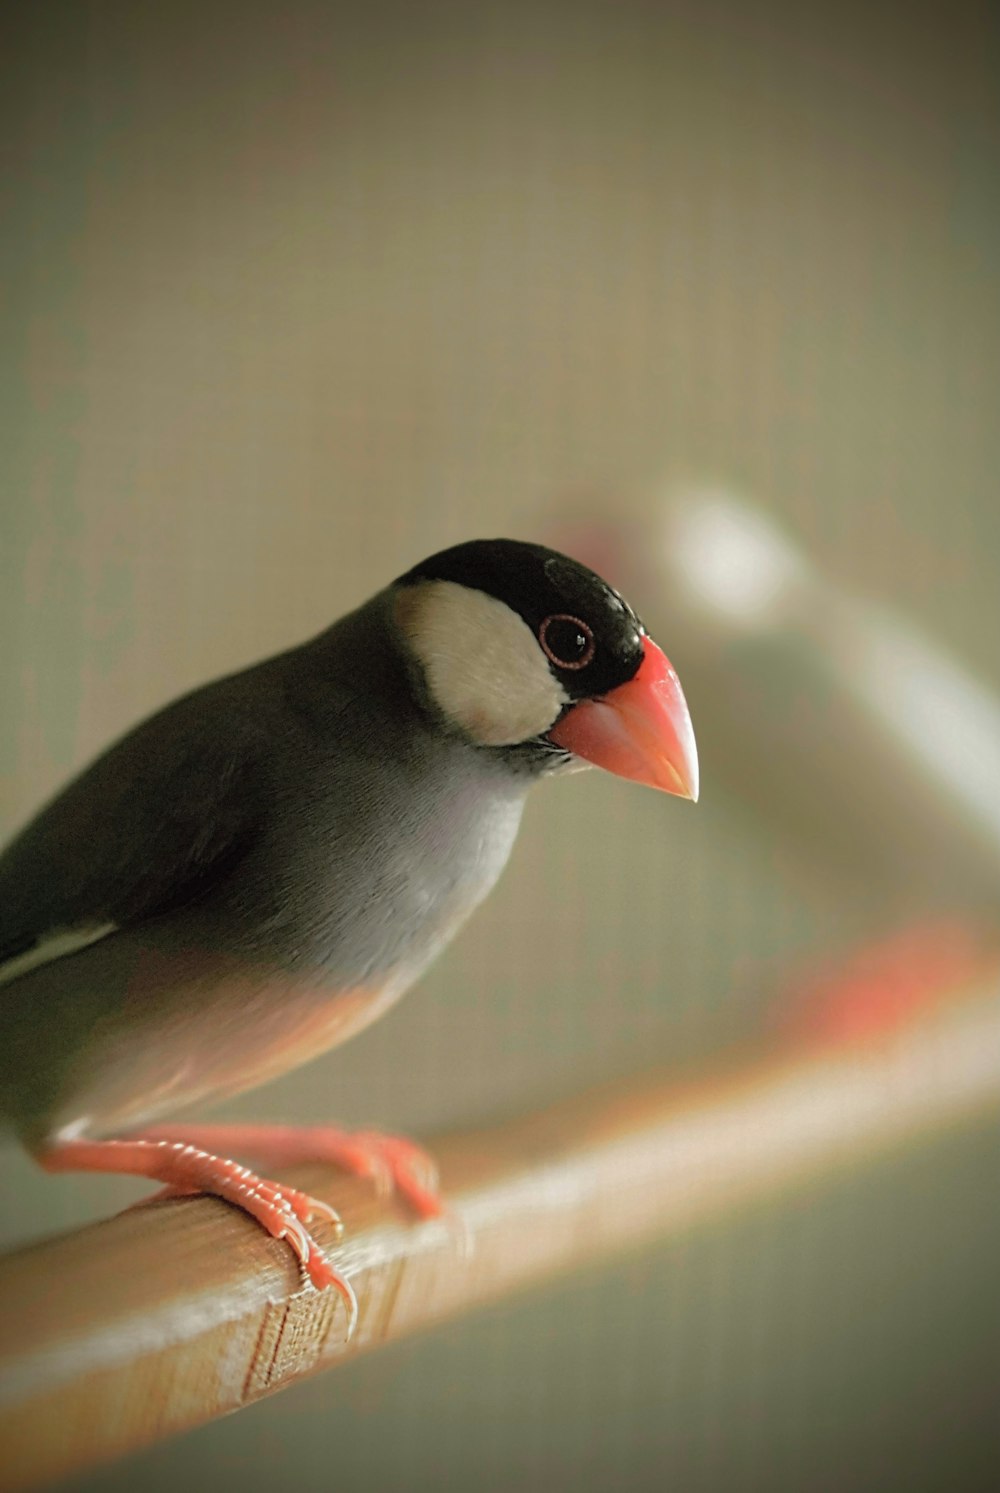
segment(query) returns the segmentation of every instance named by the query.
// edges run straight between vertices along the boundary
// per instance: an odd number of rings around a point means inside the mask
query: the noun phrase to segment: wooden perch
[[[288,1179],[342,1209],[348,1235],[331,1256],[358,1289],[361,1321],[352,1344],[344,1343],[345,1311],[338,1294],[304,1287],[290,1250],[214,1199],[161,1200],[0,1261],[0,1460],[6,1490],[35,1487],[227,1412],[317,1369],[514,1290],[654,1238],[667,1238],[705,1218],[837,1166],[855,1166],[900,1142],[1000,1100],[1000,1008],[995,971],[987,981],[876,1043],[750,1060],[720,1079],[682,1086],[675,1075],[654,1074],[488,1132],[443,1137],[431,1146],[441,1163],[446,1193],[467,1237],[440,1222],[414,1224],[398,1206],[378,1203],[364,1184],[311,1167]]]

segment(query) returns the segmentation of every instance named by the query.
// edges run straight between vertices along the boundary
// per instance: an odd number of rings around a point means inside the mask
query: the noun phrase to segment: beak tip
[[[678,732],[677,753],[673,760],[674,771],[680,783],[682,796],[694,803],[698,803],[700,788],[700,773],[698,753],[693,729],[686,705],[682,698],[681,705],[683,713],[682,724]]]
[[[686,764],[686,772],[677,774],[680,784],[678,795],[696,804],[699,799],[700,789],[698,769],[696,762],[692,767]]]

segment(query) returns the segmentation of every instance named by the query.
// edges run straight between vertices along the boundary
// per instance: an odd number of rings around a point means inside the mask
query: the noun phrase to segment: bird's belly
[[[507,858],[519,817],[519,805],[484,822],[478,837],[467,837],[458,856],[431,859],[431,872],[415,864],[389,917],[384,900],[356,907],[353,921],[332,937],[319,926],[316,941],[293,960],[224,949],[213,939],[211,926],[186,917],[115,934],[25,976],[5,989],[4,1053],[0,1058],[0,1104],[29,1145],[59,1134],[109,1135],[260,1085],[343,1042],[381,1015],[413,982],[494,884]]]
[[[271,1080],[344,1041],[378,1017],[404,991],[416,973],[405,967],[386,973],[378,984],[343,989],[271,969],[254,968],[212,950],[172,947],[117,934],[106,941],[98,964],[96,947],[38,972],[31,982],[73,974],[72,1008],[58,999],[66,987],[52,987],[44,1061],[22,1063],[15,1077],[11,1118],[29,1144],[67,1133],[100,1135],[119,1132],[199,1104],[207,1104]],[[94,954],[92,970],[58,968],[87,958]],[[35,998],[48,994],[36,985]]]
[[[70,1104],[57,1123],[92,1133],[123,1129],[200,1104],[208,1104],[260,1085],[295,1068],[348,1039],[380,1015],[403,992],[409,980],[389,979],[380,987],[333,990],[286,984],[277,977],[258,983],[241,972],[223,993],[216,985],[211,1005],[200,1010],[187,1010],[165,1024],[157,1022],[152,1045],[138,1041],[132,1031],[94,1066],[93,1081],[76,1086]]]

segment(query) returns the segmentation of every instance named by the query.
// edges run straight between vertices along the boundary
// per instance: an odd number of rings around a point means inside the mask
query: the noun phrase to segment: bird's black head
[[[478,746],[525,753],[539,766],[573,757],[599,763],[613,771],[693,796],[696,777],[693,737],[677,678],[624,598],[587,567],[543,546],[508,540],[471,541],[433,555],[396,580],[395,617],[428,704],[447,728],[459,731]],[[613,744],[608,742],[609,710],[616,720],[626,706],[631,720]],[[633,760],[636,732],[644,737],[641,770]],[[684,762],[666,769],[669,753]],[[672,736],[668,756],[664,757],[664,735]],[[648,765],[651,752],[659,766]],[[679,729],[684,742],[673,741]]]
[[[542,545],[499,539],[467,542],[434,555],[409,571],[397,584],[404,587],[438,582],[437,598],[450,598],[449,626],[469,635],[476,648],[489,652],[494,669],[508,644],[514,669],[507,684],[516,698],[526,662],[533,682],[542,668],[556,691],[562,693],[560,712],[572,702],[605,694],[634,676],[643,660],[643,626],[633,610],[609,584],[583,565]],[[536,650],[525,654],[525,627],[530,634]],[[462,598],[444,587],[463,587],[468,594]],[[461,639],[453,637],[453,659]]]

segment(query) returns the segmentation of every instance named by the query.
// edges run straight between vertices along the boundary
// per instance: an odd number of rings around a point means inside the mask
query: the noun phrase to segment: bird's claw
[[[357,1296],[349,1281],[337,1272],[323,1250],[313,1242],[308,1258],[301,1263],[314,1287],[319,1291],[332,1288],[337,1291],[343,1300],[347,1309],[348,1319],[345,1337],[345,1341],[350,1341],[356,1329],[359,1315],[359,1304]]]
[[[342,1238],[345,1230],[341,1216],[333,1207],[319,1199],[307,1195],[310,1212],[304,1222],[310,1223],[319,1221],[333,1225],[337,1239]]]
[[[364,1158],[363,1175],[374,1176],[380,1197],[396,1191],[422,1219],[440,1217],[444,1211],[439,1193],[440,1181],[438,1168],[430,1155],[412,1141],[375,1130],[365,1130],[352,1134],[336,1159],[352,1170],[362,1170],[350,1163],[354,1154]]]

